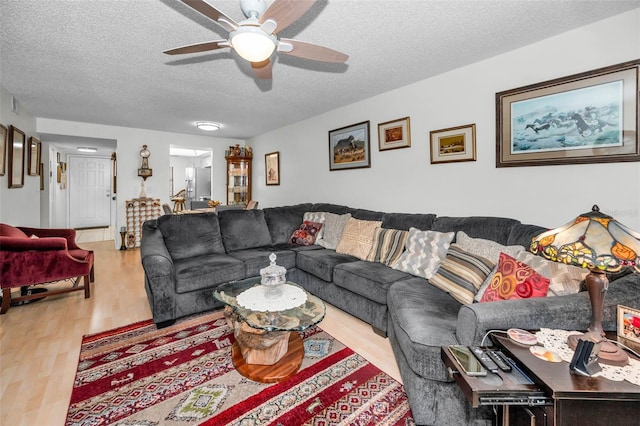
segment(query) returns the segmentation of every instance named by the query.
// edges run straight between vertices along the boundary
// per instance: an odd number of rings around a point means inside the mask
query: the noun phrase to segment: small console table
[[[587,424],[591,426],[619,424],[619,425],[636,424],[640,418],[640,387],[626,381],[614,381],[599,377],[590,377],[573,374],[569,371],[569,364],[565,362],[554,363],[539,359],[530,352],[529,347],[494,333],[491,337],[497,348],[513,361],[513,365],[517,367],[510,373],[499,371],[484,377],[471,377],[462,372],[447,347],[442,347],[441,354],[443,361],[473,407],[484,405],[502,406],[499,418],[502,425],[517,425],[522,424],[552,426]]]

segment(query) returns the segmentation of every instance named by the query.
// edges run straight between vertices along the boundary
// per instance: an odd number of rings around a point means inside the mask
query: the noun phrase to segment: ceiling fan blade
[[[224,28],[229,31],[235,30],[234,26],[237,27],[238,25],[234,20],[223,13],[217,9],[207,3],[203,0],[180,0],[185,4],[212,20]]]
[[[259,62],[252,62],[251,65],[255,75],[259,79],[272,79],[272,66],[270,60],[266,59],[265,61]]]
[[[338,63],[344,63],[349,57],[348,55],[332,49],[314,44],[297,40],[283,38],[279,41],[292,45],[292,49],[288,51],[283,49],[281,52],[282,53],[301,58],[325,62]]]
[[[228,40],[216,40],[218,41],[213,41],[194,44],[180,47],[164,51],[163,53],[170,55],[182,54],[195,53],[209,51],[227,47],[229,47]]]
[[[270,6],[262,15],[259,20],[262,25],[267,19],[271,19],[277,22],[277,27],[276,32],[281,31],[289,26],[307,12],[314,4],[317,0],[276,0]]]

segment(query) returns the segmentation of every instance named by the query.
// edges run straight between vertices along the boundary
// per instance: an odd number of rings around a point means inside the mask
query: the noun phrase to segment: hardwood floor
[[[25,306],[10,308],[8,312],[0,317],[0,424],[13,426],[24,425],[63,425],[65,420],[76,369],[82,336],[152,318],[143,283],[143,272],[138,250],[115,251],[113,241],[81,243],[82,248],[95,250],[95,281],[92,285],[90,299],[84,299],[83,292],[73,292],[51,297]],[[327,304],[327,315],[319,325],[325,330],[400,382],[401,380],[389,341],[375,334],[369,325]]]

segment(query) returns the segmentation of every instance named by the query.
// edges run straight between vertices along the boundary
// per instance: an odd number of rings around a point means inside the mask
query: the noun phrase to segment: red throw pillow
[[[483,295],[480,302],[539,297],[545,297],[549,288],[550,280],[537,273],[534,269],[523,263],[504,253],[500,253],[499,263],[497,269]]]
[[[318,233],[321,229],[323,225],[322,223],[306,221],[304,221],[296,231],[295,230],[290,239],[290,243],[297,245],[307,246],[315,244],[315,241]]]

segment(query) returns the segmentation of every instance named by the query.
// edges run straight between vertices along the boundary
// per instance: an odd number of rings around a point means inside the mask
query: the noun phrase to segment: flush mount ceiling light
[[[212,122],[196,122],[196,127],[201,130],[208,131],[213,131],[217,130],[221,127],[220,124]]]
[[[98,151],[98,149],[94,147],[76,147],[77,151],[81,152],[94,153]]]

